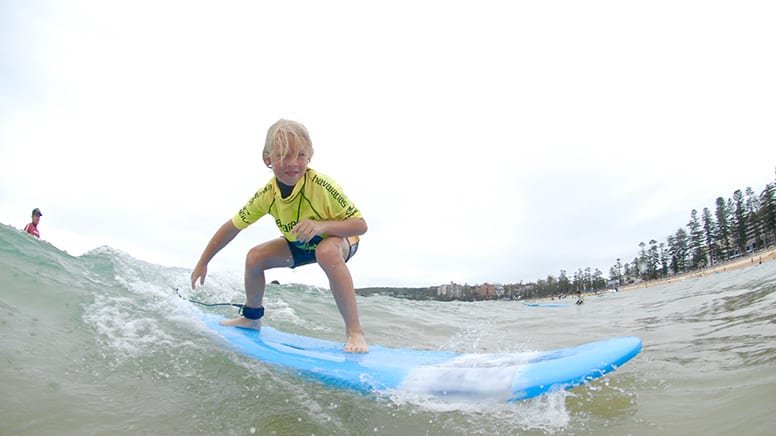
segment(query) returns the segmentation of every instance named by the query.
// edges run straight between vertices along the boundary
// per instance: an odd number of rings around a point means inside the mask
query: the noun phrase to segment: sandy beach
[[[662,279],[641,282],[620,287],[618,291],[626,291],[657,286],[683,280],[689,278],[700,277],[709,274],[726,272],[748,267],[776,259],[776,246],[757,253],[749,255],[704,269]]]

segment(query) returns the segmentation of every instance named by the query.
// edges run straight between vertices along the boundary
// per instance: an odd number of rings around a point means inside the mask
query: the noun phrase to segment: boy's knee
[[[324,265],[330,264],[333,262],[343,261],[342,253],[338,244],[335,239],[327,238],[316,247],[316,260],[319,264]]]
[[[261,246],[257,246],[250,249],[246,255],[246,265],[251,266],[256,266],[262,263],[266,256],[265,250]]]

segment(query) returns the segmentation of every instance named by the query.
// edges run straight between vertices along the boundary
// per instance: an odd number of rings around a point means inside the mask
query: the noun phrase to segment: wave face
[[[776,370],[776,261],[646,289],[587,298],[581,307],[529,307],[516,302],[455,302],[413,301],[384,297],[359,298],[360,317],[372,345],[465,352],[533,351],[565,347],[614,336],[635,335],[644,339],[643,353],[608,377],[577,389],[510,404],[450,402],[401,394],[368,396],[331,388],[235,353],[223,347],[201,323],[197,307],[175,295],[175,286],[187,297],[213,302],[243,302],[242,277],[211,271],[206,286],[193,291],[188,288],[190,270],[151,264],[105,246],[75,257],[4,224],[0,229],[0,434],[347,434],[425,434],[434,435],[582,433],[586,434],[767,434],[773,426],[772,399]],[[265,321],[278,329],[333,340],[344,341],[344,326],[328,289],[296,284],[269,285]],[[235,308],[200,308],[233,317]]]

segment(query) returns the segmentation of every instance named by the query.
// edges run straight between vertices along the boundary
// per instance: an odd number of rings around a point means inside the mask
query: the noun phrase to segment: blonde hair
[[[291,140],[302,150],[306,152],[308,161],[312,158],[313,153],[313,149],[309,134],[305,126],[298,122],[284,119],[280,119],[272,125],[268,130],[263,151],[263,158],[265,162],[269,162],[273,153],[278,150],[282,161],[288,157]]]

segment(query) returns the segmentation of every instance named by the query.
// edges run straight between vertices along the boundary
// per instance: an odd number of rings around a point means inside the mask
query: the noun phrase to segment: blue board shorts
[[[287,243],[292,255],[293,261],[292,268],[309,264],[316,263],[315,248],[308,249],[306,248],[302,248],[293,242],[286,240]],[[348,255],[345,259],[346,262],[355,255],[358,249],[359,241],[359,236],[352,236],[345,239],[348,243],[349,247]],[[323,238],[316,236],[311,242],[316,246]]]

